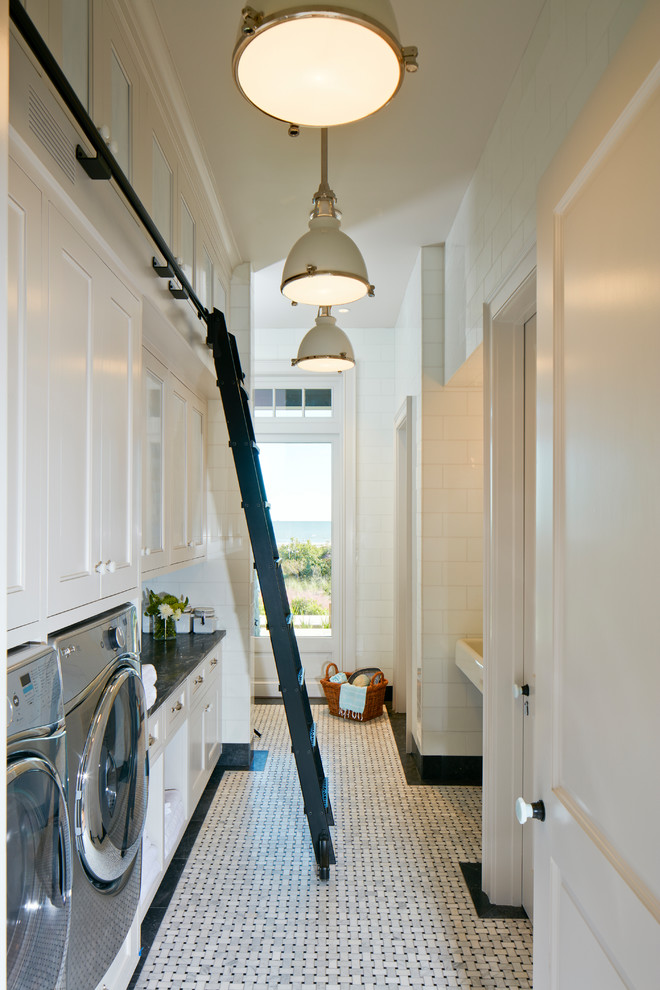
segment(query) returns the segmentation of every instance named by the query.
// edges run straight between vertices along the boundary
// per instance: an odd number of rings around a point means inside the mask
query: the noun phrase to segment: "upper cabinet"
[[[43,292],[41,232],[42,195],[40,190],[10,158],[9,167],[8,239],[8,339],[7,412],[8,434],[7,507],[10,524],[7,528],[7,546],[8,628],[12,629],[38,620],[40,616],[41,588],[41,547],[45,535],[43,466],[46,462],[47,330]]]
[[[139,105],[139,88],[140,76],[121,27],[106,0],[94,3],[93,92],[93,119],[108,143],[122,170],[129,180],[133,180],[133,165],[137,135],[137,109]]]
[[[135,416],[136,377],[139,371],[140,307],[138,300],[51,204],[49,216],[49,322],[50,342],[49,379],[48,615],[52,615],[95,600],[135,588],[138,580],[139,509],[136,497],[140,487],[136,471]]]
[[[206,403],[201,400],[173,375],[169,406],[170,433],[168,453],[172,464],[170,492],[171,498],[171,563],[180,563],[196,559],[205,555],[206,517],[205,509],[206,491],[205,480],[206,464],[205,460],[206,444]]]
[[[143,574],[165,566],[169,563],[168,518],[166,492],[166,449],[165,445],[168,375],[166,367],[145,348],[143,352],[143,426],[142,449],[142,528],[141,567]]]

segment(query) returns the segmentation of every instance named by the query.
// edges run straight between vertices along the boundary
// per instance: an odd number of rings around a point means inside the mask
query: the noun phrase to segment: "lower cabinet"
[[[169,865],[222,750],[221,715],[221,647],[219,643],[193,670],[186,679],[148,719],[150,767],[149,796],[142,857],[142,883],[139,914],[140,922],[145,915]]]

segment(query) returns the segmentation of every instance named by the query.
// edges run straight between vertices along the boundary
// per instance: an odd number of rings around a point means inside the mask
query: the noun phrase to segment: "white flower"
[[[183,609],[174,609],[173,611],[173,615],[175,620],[179,620],[181,617]]]
[[[160,614],[162,618],[167,618],[173,615],[173,610],[171,606],[165,603],[161,603],[158,608]]]

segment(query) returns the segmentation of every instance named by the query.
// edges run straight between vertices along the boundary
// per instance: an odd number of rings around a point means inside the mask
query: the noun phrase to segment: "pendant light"
[[[355,360],[351,344],[345,332],[337,326],[335,318],[330,315],[330,307],[320,307],[315,321],[315,325],[304,337],[299,347],[297,357],[291,361],[292,366],[308,371],[324,373],[345,371],[355,366]]]
[[[390,0],[344,0],[338,5],[330,3],[293,3],[282,8],[280,0],[262,0],[259,11],[249,6],[244,7],[233,59],[233,73],[238,88],[247,99],[266,114],[283,121],[306,126],[335,126],[364,118],[387,104],[400,88],[404,72],[417,70],[417,48],[402,48],[397,38],[397,27]]]
[[[280,291],[293,302],[321,306],[341,305],[356,301],[367,294],[374,296],[374,286],[370,284],[364,260],[359,250],[350,237],[340,230],[341,213],[336,208],[336,196],[327,183],[327,128],[321,129],[321,182],[313,198],[313,208],[308,225],[310,230],[296,242],[289,253],[284,266]]]

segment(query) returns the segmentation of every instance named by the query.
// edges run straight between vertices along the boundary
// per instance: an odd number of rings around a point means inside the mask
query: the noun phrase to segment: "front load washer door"
[[[79,768],[74,807],[76,845],[80,859],[89,879],[100,891],[115,892],[126,882],[139,849],[145,821],[148,791],[148,777],[145,694],[141,679],[132,667],[123,667],[112,675],[99,702],[88,735]]]
[[[9,763],[7,771],[7,836],[6,840],[7,898],[7,990],[51,990],[58,985],[64,970],[69,935],[71,879],[71,852],[66,798],[57,774],[50,764],[37,756],[24,756]]]

